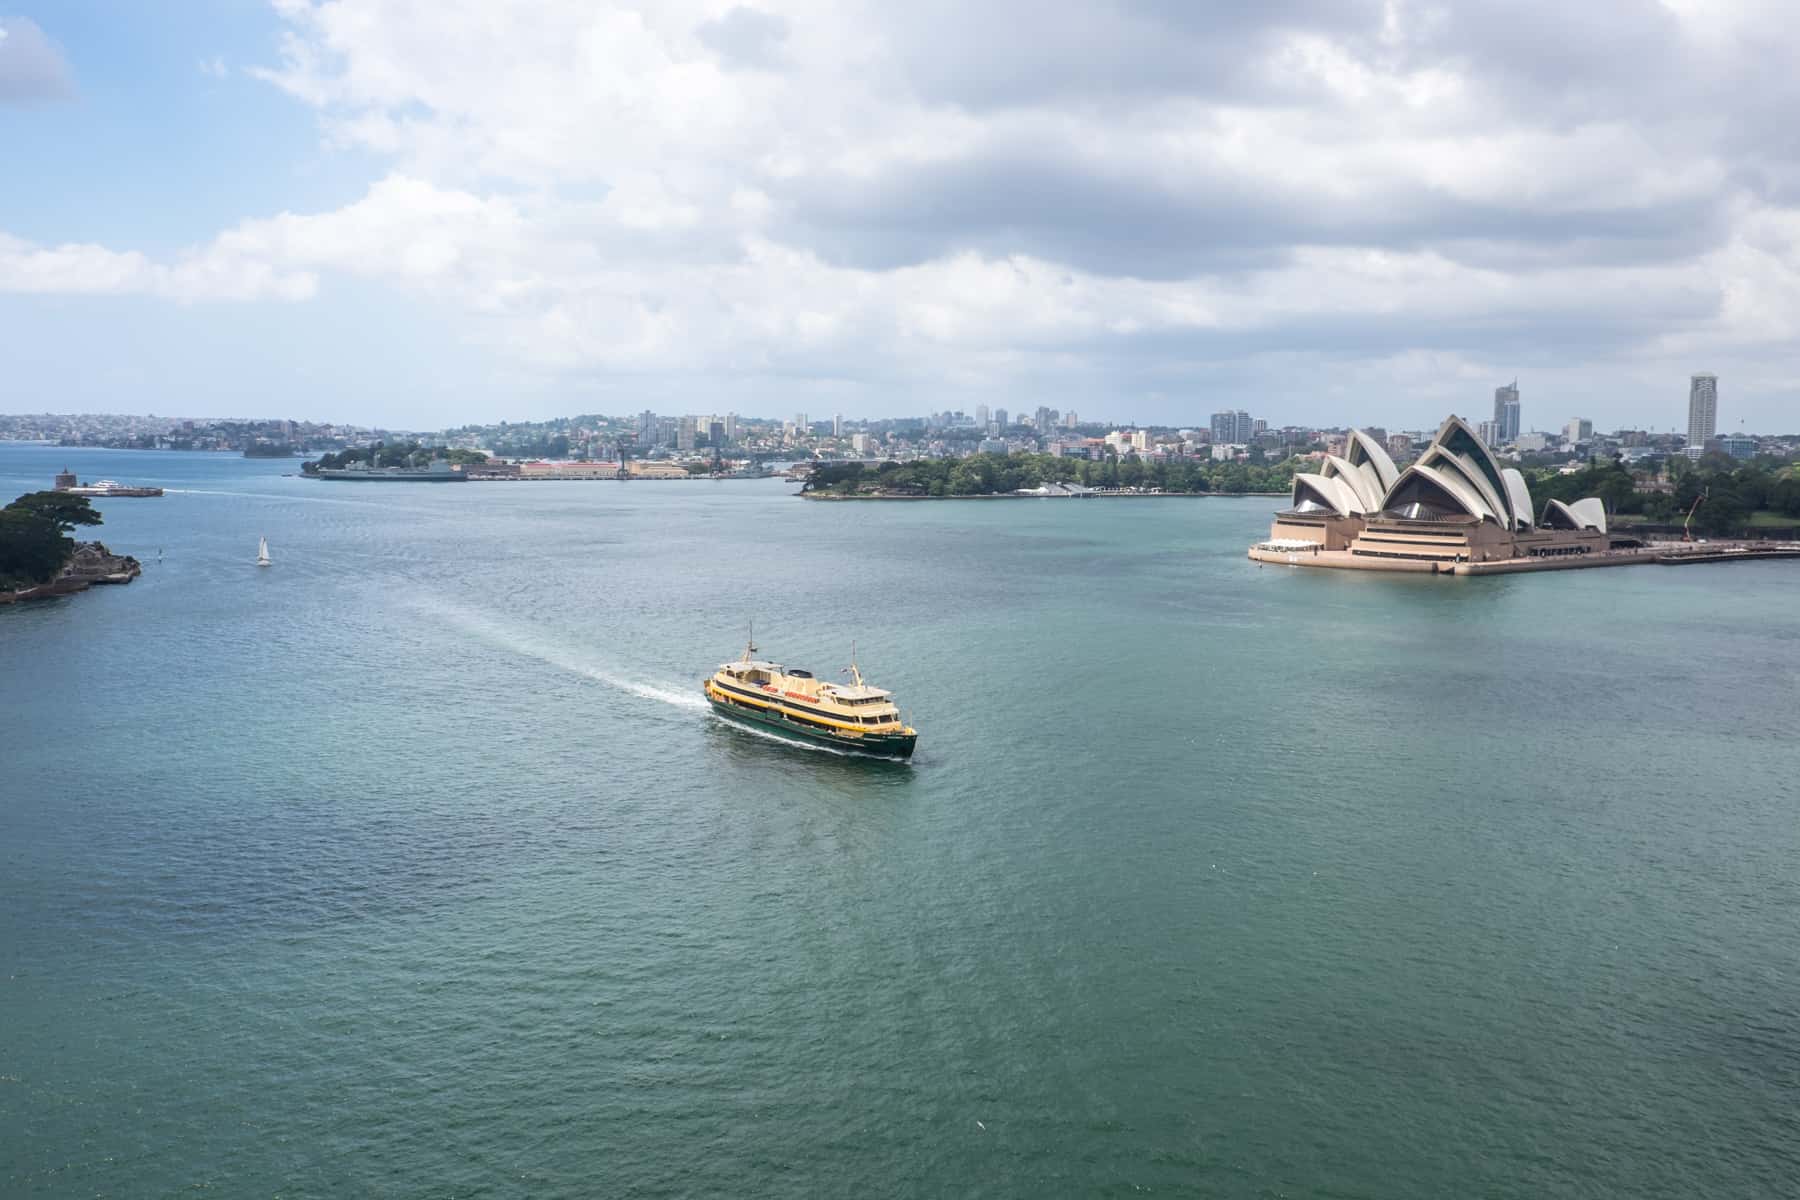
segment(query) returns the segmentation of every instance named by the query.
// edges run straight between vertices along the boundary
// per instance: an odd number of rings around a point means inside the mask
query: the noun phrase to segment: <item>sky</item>
[[[1800,431],[1800,28],[1784,0],[1263,0],[1259,3],[819,0],[530,0],[186,0],[178,5],[0,0],[0,410],[283,416],[421,428],[600,411],[873,417],[1046,405],[1110,423],[1197,424],[1224,407],[1283,423],[1431,428],[1447,413],[1488,417],[1495,387],[1518,378],[1525,427],[1684,428],[1689,374],[1719,374],[1719,430]]]

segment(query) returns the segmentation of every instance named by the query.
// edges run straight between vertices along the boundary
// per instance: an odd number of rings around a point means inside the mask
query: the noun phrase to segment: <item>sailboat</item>
[[[261,537],[259,543],[256,565],[260,567],[267,567],[271,565],[266,537]]]

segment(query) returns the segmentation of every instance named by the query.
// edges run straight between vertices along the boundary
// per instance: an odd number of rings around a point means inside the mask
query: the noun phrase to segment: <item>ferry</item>
[[[91,484],[75,484],[63,485],[60,481],[63,477],[59,476],[55,490],[73,495],[97,498],[142,497],[161,497],[165,491],[160,487],[126,485],[113,480],[103,479]]]
[[[849,685],[818,680],[811,672],[756,659],[757,647],[751,641],[740,660],[723,664],[703,684],[703,693],[716,712],[731,719],[797,739],[852,753],[895,759],[909,759],[916,745],[917,732],[903,721],[889,691],[866,684],[852,656]]]

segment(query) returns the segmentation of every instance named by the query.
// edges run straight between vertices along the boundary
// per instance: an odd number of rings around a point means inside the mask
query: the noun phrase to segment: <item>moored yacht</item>
[[[858,754],[904,759],[912,754],[918,734],[903,721],[890,691],[867,685],[854,661],[846,670],[852,682],[843,685],[819,680],[811,672],[757,659],[757,648],[752,641],[738,661],[722,664],[703,686],[704,694],[715,710],[726,717],[782,735]]]

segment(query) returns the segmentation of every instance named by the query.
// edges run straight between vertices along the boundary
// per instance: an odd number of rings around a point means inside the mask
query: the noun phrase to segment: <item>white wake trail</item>
[[[488,615],[436,599],[414,599],[410,604],[490,644],[537,660],[639,697],[683,709],[703,710],[708,706],[697,690],[689,692],[625,677],[565,645],[557,644],[526,629],[506,624]]]

